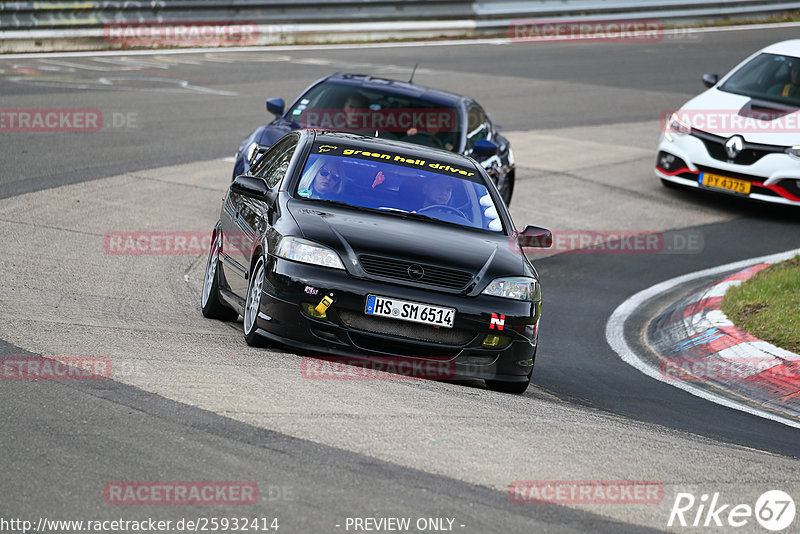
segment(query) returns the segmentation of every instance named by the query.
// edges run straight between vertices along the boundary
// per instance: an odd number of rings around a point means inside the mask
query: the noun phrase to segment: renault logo
[[[725,143],[725,149],[727,154],[730,159],[735,159],[743,149],[743,138],[737,135],[729,138]]]
[[[415,280],[420,280],[425,274],[424,270],[421,265],[416,264],[412,264],[414,265],[409,266],[407,270],[409,277]]]

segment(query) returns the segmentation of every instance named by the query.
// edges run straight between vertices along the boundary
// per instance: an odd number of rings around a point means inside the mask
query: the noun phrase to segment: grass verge
[[[775,264],[761,271],[737,287],[733,287],[727,291],[722,303],[722,310],[735,325],[759,338],[792,352],[800,353],[800,255],[790,260]]]

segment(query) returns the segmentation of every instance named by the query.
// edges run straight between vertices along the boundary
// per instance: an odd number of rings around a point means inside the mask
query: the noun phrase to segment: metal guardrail
[[[512,20],[539,18],[552,19],[571,18],[585,18],[598,21],[606,19],[620,20],[641,19],[657,19],[664,22],[715,20],[747,16],[759,16],[792,11],[800,9],[800,1],[784,0],[633,0],[484,0],[473,3],[478,29],[499,28],[507,26]]]
[[[539,18],[584,18],[594,20],[660,19],[666,22],[712,20],[730,17],[757,16],[800,9],[800,0],[454,0],[126,0],[56,1],[0,1],[0,52],[131,47],[108,39],[104,32],[110,24],[193,24],[210,22],[236,24],[250,24],[258,28],[258,38],[245,44],[290,44],[301,42],[361,41],[404,38],[454,36],[478,36],[501,33],[515,20]]]
[[[401,20],[447,20],[472,17],[474,13],[471,0],[334,0],[206,0],[112,0],[108,1],[34,1],[0,2],[0,29],[29,30],[33,29],[94,28],[109,23],[220,21],[246,21],[261,24],[274,24],[334,22],[338,23]]]

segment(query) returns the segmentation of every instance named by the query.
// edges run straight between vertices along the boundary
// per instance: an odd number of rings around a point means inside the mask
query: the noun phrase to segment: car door
[[[222,256],[227,281],[233,293],[243,299],[246,295],[249,273],[252,263],[253,254],[263,235],[267,232],[269,224],[269,206],[267,200],[254,198],[229,190],[224,204],[229,215],[223,223],[223,231],[227,236]],[[298,146],[298,136],[292,134],[275,145],[263,156],[256,161],[250,171],[250,175],[264,180],[269,191],[275,191],[288,171],[291,160]]]

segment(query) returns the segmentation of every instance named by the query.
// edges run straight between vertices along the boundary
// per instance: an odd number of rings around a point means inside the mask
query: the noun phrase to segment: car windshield
[[[757,56],[740,68],[718,88],[721,90],[754,98],[772,101],[800,108],[800,58],[790,56],[762,53]]]
[[[459,116],[456,109],[407,95],[331,82],[324,82],[309,90],[287,113],[287,117],[301,126],[345,131],[359,133],[384,138],[395,139],[450,151],[458,151],[460,147],[460,125]]]
[[[399,216],[431,219],[472,228],[498,232],[503,231],[503,225],[496,206],[483,182],[482,176],[475,167],[454,165],[429,158],[423,159],[399,153],[339,145],[316,143],[307,161],[295,191],[296,196],[304,199],[336,202],[357,208],[383,211]]]

